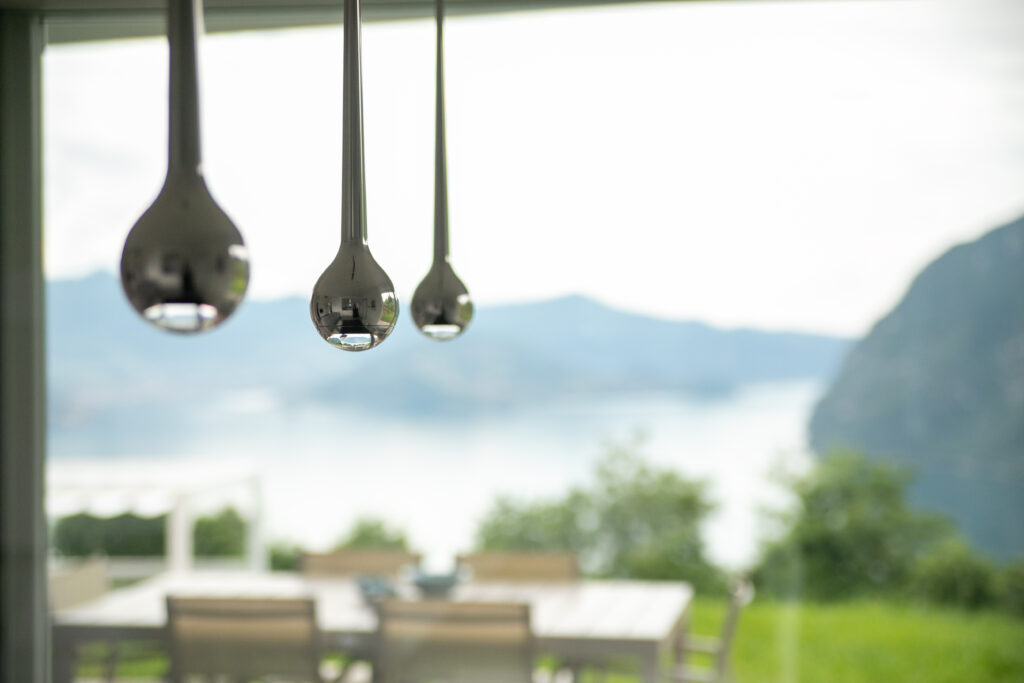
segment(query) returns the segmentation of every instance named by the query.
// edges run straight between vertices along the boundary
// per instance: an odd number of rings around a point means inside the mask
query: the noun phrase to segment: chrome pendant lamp
[[[167,31],[170,50],[168,170],[164,185],[153,203],[136,222],[126,239],[121,260],[121,282],[131,306],[148,322],[167,331],[183,333],[200,332],[222,323],[242,302],[249,280],[248,253],[239,231],[210,195],[202,175],[198,103],[197,40],[202,31],[202,0],[168,0]]]
[[[471,320],[473,313],[473,305],[466,287],[454,272],[449,260],[449,242],[444,91],[443,68],[443,0],[436,0],[437,47],[436,70],[435,191],[434,241],[433,262],[430,269],[415,291],[411,306],[412,316],[417,327],[428,337],[438,340],[450,340],[461,334]]]
[[[389,277],[373,258],[367,244],[363,141],[363,121],[360,52],[360,13],[359,0],[345,0],[344,11],[342,208],[341,243],[336,256],[315,284],[310,303],[311,318],[320,336],[337,348],[349,351],[362,351],[378,346],[392,331],[397,321],[399,309],[393,285]]]

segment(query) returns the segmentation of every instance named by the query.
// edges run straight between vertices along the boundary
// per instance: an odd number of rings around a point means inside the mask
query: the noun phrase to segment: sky
[[[1010,0],[832,0],[801,2],[662,3],[448,19],[445,44],[452,262],[477,302],[484,305],[581,293],[622,309],[669,318],[698,319],[717,324],[861,335],[898,301],[917,272],[945,250],[1024,213],[1024,5]],[[201,51],[201,96],[205,173],[213,194],[244,234],[253,261],[249,297],[306,296],[338,247],[341,185],[341,28],[207,35]],[[52,278],[76,277],[98,270],[116,271],[125,235],[161,186],[166,163],[167,49],[163,38],[48,47],[44,59],[44,153],[46,274]],[[406,302],[430,264],[433,211],[434,28],[430,20],[367,24],[363,30],[368,244]]]

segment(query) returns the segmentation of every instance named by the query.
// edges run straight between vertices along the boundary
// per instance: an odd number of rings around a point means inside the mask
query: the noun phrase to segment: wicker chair
[[[362,574],[371,575],[394,576],[405,566],[418,565],[421,558],[419,554],[398,550],[353,549],[347,549],[325,554],[303,553],[300,564],[302,573],[308,576],[354,576]]]
[[[59,611],[93,601],[106,593],[109,588],[107,578],[107,562],[105,558],[95,557],[77,563],[52,569],[48,577],[48,595],[52,611]],[[103,662],[105,681],[115,681],[119,649],[118,641],[111,640],[106,642],[107,651]],[[77,661],[78,652],[71,655]]]
[[[409,602],[396,600],[386,600],[378,604],[379,616],[377,656],[374,661],[374,683],[412,683],[416,682],[471,683],[530,683],[532,679],[532,640],[528,605],[515,603],[479,603],[440,601]]]
[[[94,600],[108,591],[107,570],[107,562],[105,558],[94,557],[75,564],[52,570],[49,575],[49,597],[52,609],[61,610]]]
[[[573,581],[580,579],[579,565],[575,554],[569,553],[484,553],[461,555],[457,557],[458,567],[469,569],[474,581],[511,581],[528,582]]]
[[[719,638],[705,638],[697,636],[687,636],[684,645],[684,654],[688,660],[689,655],[696,653],[712,658],[712,666],[708,668],[700,668],[684,665],[673,670],[671,677],[672,683],[721,683],[726,680],[729,668],[729,656],[740,614],[743,608],[754,598],[754,586],[747,580],[740,580],[732,587],[727,612]]]
[[[327,679],[320,674],[321,636],[316,624],[314,602],[308,599],[190,598],[167,596],[168,641],[171,658],[170,680],[177,683],[197,677],[204,679],[242,681],[272,677],[276,680],[316,683],[327,680],[338,680],[344,672]]]

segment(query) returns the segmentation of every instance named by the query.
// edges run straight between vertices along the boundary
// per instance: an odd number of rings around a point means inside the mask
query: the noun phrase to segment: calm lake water
[[[428,419],[346,413],[337,409],[281,410],[272,396],[258,393],[225,398],[224,410],[205,411],[173,456],[161,447],[152,454],[70,457],[67,439],[51,439],[50,475],[53,488],[51,514],[84,505],[97,512],[125,506],[145,513],[145,493],[130,501],[83,497],[69,499],[61,488],[72,482],[78,489],[130,480],[151,483],[155,491],[172,480],[212,486],[196,499],[199,510],[216,509],[241,494],[214,483],[223,477],[251,473],[261,477],[268,537],[325,550],[361,515],[376,515],[407,530],[414,547],[425,554],[428,565],[439,569],[449,566],[453,555],[469,548],[477,522],[499,494],[537,500],[559,496],[571,485],[586,483],[609,442],[628,443],[642,433],[639,453],[647,459],[709,482],[709,492],[718,506],[703,530],[711,558],[724,566],[739,567],[752,560],[769,518],[763,512],[786,504],[787,498],[771,475],[781,469],[798,472],[810,461],[805,447],[807,418],[823,387],[817,382],[749,386],[728,397],[711,400],[668,395],[648,395],[565,402],[462,418]]]

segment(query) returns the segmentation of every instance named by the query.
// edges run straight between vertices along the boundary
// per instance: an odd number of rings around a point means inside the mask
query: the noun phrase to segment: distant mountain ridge
[[[273,301],[248,301],[219,329],[189,338],[160,332],[140,321],[125,301],[115,277],[97,273],[84,279],[48,282],[47,310],[51,429],[56,431],[117,425],[124,431],[174,420],[181,406],[209,402],[214,397],[269,390],[289,409],[312,403],[381,411],[398,416],[443,413],[456,418],[463,412],[492,409],[586,394],[670,391],[712,396],[727,393],[749,383],[830,378],[850,344],[847,339],[807,334],[717,329],[702,323],[660,320],[620,312],[578,295],[536,303],[479,308],[465,335],[451,342],[437,343],[420,336],[403,310],[394,335],[373,351],[353,355],[333,349],[318,337],[309,318],[307,301],[296,297]]]
[[[835,446],[851,446],[880,457],[891,457],[911,466],[918,476],[914,491],[918,502],[951,515],[975,544],[995,555],[1007,557],[1024,553],[1024,216],[968,244],[956,246],[925,268],[916,278],[901,302],[851,351],[838,377],[815,409],[810,425],[811,444],[819,453]]]

